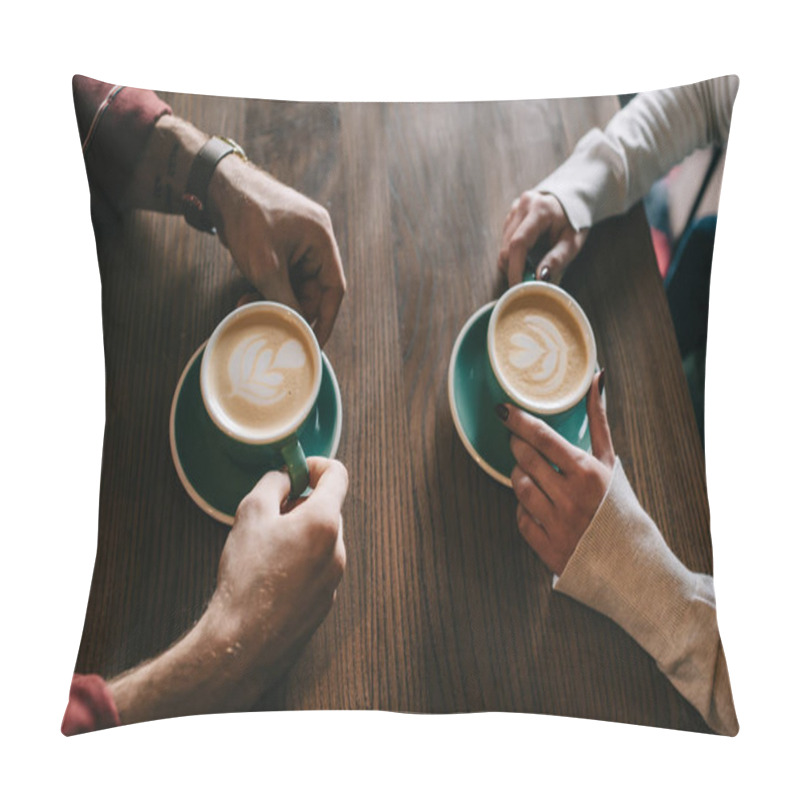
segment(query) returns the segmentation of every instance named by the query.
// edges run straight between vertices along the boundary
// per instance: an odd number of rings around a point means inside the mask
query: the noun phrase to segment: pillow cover
[[[244,709],[376,709],[433,713],[493,710],[557,714],[735,735],[738,729],[716,617],[702,446],[702,393],[714,216],[694,213],[711,202],[704,188],[676,222],[671,191],[689,172],[668,171],[699,148],[709,148],[698,178],[719,173],[738,81],[731,77],[637,96],[621,109],[618,97],[481,103],[298,103],[157,93],[75,77],[73,85],[102,281],[107,395],[98,549],[88,608],[63,729],[68,734],[167,716]],[[322,349],[310,413],[291,431],[306,453],[311,491],[301,501],[289,499],[282,440],[264,461],[241,457],[213,419],[204,382],[206,342],[228,313],[257,296],[293,308],[311,324]],[[497,403],[496,375],[487,344],[495,300],[526,272],[565,291],[568,328],[584,312],[594,347],[582,366],[574,432],[545,412],[546,426]],[[250,383],[271,397],[286,382],[277,345],[243,355]],[[523,328],[531,372],[554,362],[561,335],[548,328],[544,340]],[[643,204],[644,196],[660,247],[670,251],[662,281]]]

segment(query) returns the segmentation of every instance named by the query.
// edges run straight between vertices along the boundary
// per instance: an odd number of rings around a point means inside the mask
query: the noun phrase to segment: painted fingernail
[[[497,404],[495,407],[495,412],[499,418],[503,421],[507,420],[509,415],[509,411],[507,407],[503,404]]]
[[[550,269],[546,266],[540,270],[539,279],[546,282],[550,282],[551,276]]]
[[[605,378],[605,367],[600,372],[598,383],[598,394],[602,394],[604,388]]]

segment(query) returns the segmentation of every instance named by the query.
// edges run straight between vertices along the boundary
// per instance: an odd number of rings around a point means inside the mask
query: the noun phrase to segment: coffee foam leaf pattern
[[[285,379],[281,370],[302,368],[306,362],[306,356],[302,345],[294,338],[283,343],[276,354],[261,334],[253,334],[243,338],[234,350],[229,361],[228,370],[232,394],[243,397],[253,404],[263,406],[270,405],[282,399],[286,393],[279,388]]]
[[[554,324],[545,318],[534,315],[527,315],[524,321],[530,333],[515,333],[509,338],[515,349],[508,355],[511,364],[521,370],[525,370],[527,379],[540,383],[545,392],[558,387],[563,379],[567,369],[568,347],[563,337]]]

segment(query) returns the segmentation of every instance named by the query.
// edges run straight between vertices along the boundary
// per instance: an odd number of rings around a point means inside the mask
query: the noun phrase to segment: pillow
[[[705,346],[717,186],[738,81],[734,76],[629,98],[605,97],[482,103],[300,103],[159,93],[75,77],[73,85],[102,280],[107,388],[97,559],[63,731],[68,734],[161,717],[245,709],[375,709],[432,713],[492,710],[554,714],[735,735],[738,729],[716,617],[702,443]],[[309,324],[308,359],[322,344],[308,408],[288,433],[250,447],[216,417],[205,375],[217,356],[215,328],[254,297],[282,305],[248,307],[289,320],[301,337]],[[575,399],[542,411],[493,361],[520,345],[528,374],[576,370]],[[241,351],[249,382],[271,398],[289,386],[278,345]],[[532,326],[528,305],[507,346],[492,336],[513,303],[496,299],[525,276],[517,305],[543,293],[554,297],[545,328]],[[310,491],[293,498],[298,442]],[[578,366],[567,330],[577,331]],[[666,267],[660,275],[653,241]]]

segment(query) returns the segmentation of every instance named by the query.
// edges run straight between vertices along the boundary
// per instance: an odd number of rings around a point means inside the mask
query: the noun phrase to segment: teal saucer
[[[204,511],[215,519],[229,525],[233,524],[235,513],[241,499],[248,494],[265,472],[280,465],[245,465],[233,460],[220,446],[219,434],[207,413],[201,397],[199,380],[201,356],[205,348],[205,342],[189,360],[178,383],[173,399],[170,417],[170,439],[173,462],[182,484],[193,501]],[[301,431],[299,438],[306,456],[335,457],[341,436],[342,414],[341,394],[335,374],[324,352],[322,356],[323,370],[320,392],[317,401]]]
[[[489,321],[495,302],[490,302],[474,313],[465,324],[457,337],[451,356],[448,375],[448,391],[451,414],[459,437],[472,458],[485,472],[505,486],[511,487],[511,473],[516,463],[509,447],[509,432],[496,415],[494,406],[506,399],[493,374],[487,351],[487,336]],[[566,437],[571,443],[589,452],[591,447],[586,414],[567,432]],[[551,417],[550,424],[558,430],[558,421]]]

